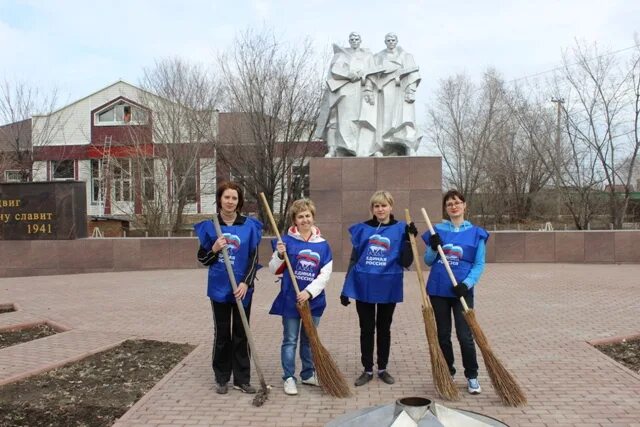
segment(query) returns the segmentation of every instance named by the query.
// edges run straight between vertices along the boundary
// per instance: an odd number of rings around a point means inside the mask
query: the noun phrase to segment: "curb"
[[[99,347],[90,351],[82,353],[76,356],[58,361],[57,362],[42,366],[38,368],[5,378],[0,380],[0,386],[15,382],[33,376],[49,371],[80,360],[92,355],[108,350],[117,346],[128,339],[136,339],[132,335],[131,337],[125,338],[114,343]]]

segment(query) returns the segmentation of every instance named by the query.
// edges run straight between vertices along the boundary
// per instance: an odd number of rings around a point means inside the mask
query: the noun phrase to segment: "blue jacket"
[[[343,288],[342,294],[362,302],[373,303],[395,303],[403,301],[403,267],[401,263],[401,259],[405,238],[405,231],[406,223],[399,221],[392,225],[381,227],[377,227],[364,223],[359,223],[350,227],[351,241],[358,260],[347,274]]]
[[[322,315],[326,305],[325,288],[332,270],[332,253],[329,244],[320,234],[319,230],[314,227],[312,235],[308,241],[303,239],[297,231],[295,227],[291,227],[287,235],[282,238],[286,246],[286,252],[296,278],[296,283],[301,291],[306,290],[311,294],[311,298],[308,302],[313,316],[318,317]],[[289,272],[284,263],[277,255],[277,251],[275,251],[268,266],[273,273],[282,274],[281,288],[273,303],[269,313],[290,318],[300,318],[296,307],[297,299],[295,288]],[[277,243],[277,239],[273,239],[272,244],[274,250]]]
[[[221,230],[227,241],[227,248],[237,284],[243,280],[250,262],[250,254],[256,252],[262,236],[262,223],[254,218],[244,217],[245,221],[229,226],[221,223]],[[222,303],[235,303],[235,299],[223,257],[221,254],[214,262],[209,265],[207,294],[212,300]],[[199,239],[201,248],[210,249],[218,238],[213,222],[209,219],[194,225],[194,229]],[[254,286],[250,286],[243,301],[244,306],[248,306],[251,300]]]
[[[469,288],[472,293],[484,270],[485,258],[485,248],[489,235],[487,231],[465,220],[458,229],[449,221],[445,221],[435,226],[435,230],[441,237],[443,250],[458,283],[464,282]],[[428,243],[431,232],[427,231],[421,236],[427,245],[427,251],[424,257],[425,263],[432,267],[426,284],[428,295],[448,297],[457,297],[453,291],[453,285],[438,253],[432,250]]]

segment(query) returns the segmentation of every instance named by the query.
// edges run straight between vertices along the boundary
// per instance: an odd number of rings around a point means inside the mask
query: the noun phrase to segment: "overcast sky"
[[[136,84],[140,79],[142,68],[152,66],[155,59],[176,56],[211,64],[217,52],[228,48],[237,32],[252,27],[270,26],[286,40],[295,40],[310,37],[318,52],[328,51],[332,43],[346,45],[349,32],[358,31],[363,39],[363,46],[376,52],[384,48],[384,34],[392,31],[397,33],[400,46],[414,55],[423,79],[416,97],[422,111],[439,80],[463,71],[477,79],[487,67],[494,66],[509,80],[547,71],[559,65],[562,50],[573,45],[575,38],[597,43],[604,49],[618,50],[632,46],[634,32],[640,32],[640,0],[552,0],[386,1],[283,0],[145,1],[0,0],[0,80],[25,80],[44,88],[57,87],[65,101],[73,101],[120,79]]]

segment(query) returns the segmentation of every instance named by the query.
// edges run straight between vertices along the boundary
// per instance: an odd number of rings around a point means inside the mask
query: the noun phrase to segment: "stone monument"
[[[7,183],[0,184],[0,240],[67,240],[87,237],[86,183],[76,181],[56,181],[51,182]]]
[[[414,216],[413,220],[422,231],[426,228],[418,209],[426,208],[432,220],[437,222],[442,216],[442,169],[441,158],[416,156],[420,140],[415,123],[415,93],[420,81],[419,70],[412,56],[398,46],[398,37],[392,32],[385,36],[386,49],[374,54],[361,46],[362,37],[353,31],[349,36],[349,47],[333,46],[334,54],[329,66],[316,135],[327,142],[328,152],[325,158],[310,158],[310,196],[319,207],[316,222],[331,245],[334,255],[334,271],[344,271],[348,266],[352,246],[348,230],[350,225],[370,218],[369,199],[376,190],[389,190],[395,199],[393,213],[397,219],[404,220],[404,209],[408,208]]]
[[[414,155],[417,150],[420,140],[415,123],[415,93],[420,81],[419,70],[414,61],[413,56],[398,46],[398,38],[395,33],[388,33],[385,37],[386,48],[374,55],[367,49],[361,48],[361,36],[353,31],[349,36],[350,47],[344,48],[333,44],[334,55],[330,63],[318,123],[316,137],[327,141],[328,149],[327,157],[354,157]]]

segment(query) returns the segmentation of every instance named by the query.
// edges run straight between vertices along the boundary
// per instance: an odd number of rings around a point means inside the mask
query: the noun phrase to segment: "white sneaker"
[[[468,379],[468,392],[471,394],[480,394],[482,390],[477,378],[473,378],[475,379]]]
[[[284,382],[284,390],[285,394],[290,395],[297,395],[298,393],[296,383],[294,378],[292,377],[288,377]]]
[[[314,386],[318,386],[320,385],[316,374],[315,371],[310,378],[302,380],[302,384],[304,384]]]

